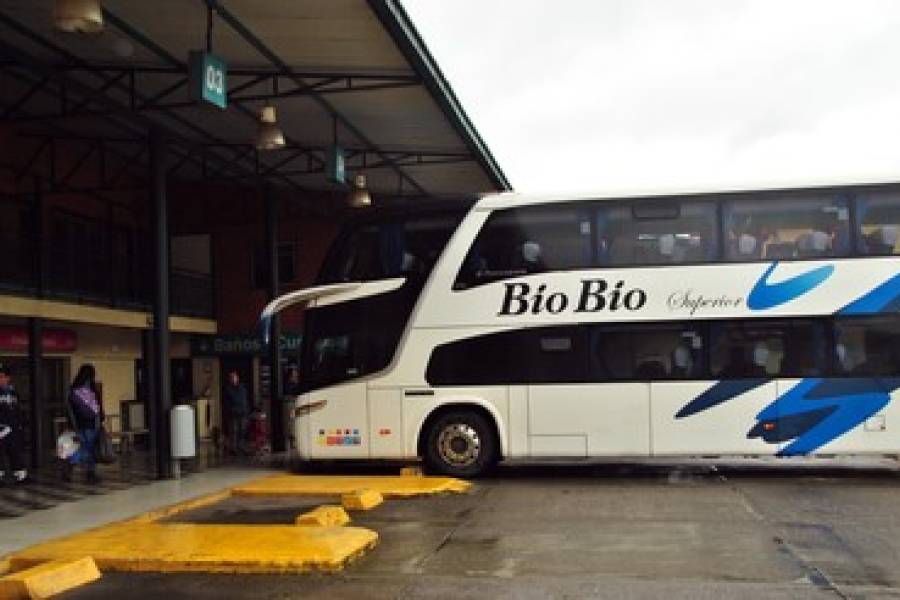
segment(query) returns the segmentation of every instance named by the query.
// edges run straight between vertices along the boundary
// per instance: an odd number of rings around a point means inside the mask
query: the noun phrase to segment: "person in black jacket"
[[[100,399],[96,387],[96,372],[93,365],[86,364],[81,366],[72,384],[68,399],[68,409],[70,421],[78,436],[80,445],[77,451],[64,463],[63,478],[67,481],[71,481],[75,465],[82,464],[86,467],[86,475],[88,483],[97,483],[99,480],[96,474],[96,448],[99,432],[105,417]]]
[[[10,374],[7,367],[0,365],[0,482],[4,481],[3,458],[7,460],[14,479],[17,483],[25,482],[27,474],[22,458],[22,451],[23,439],[20,407],[18,395],[11,383]]]
[[[228,379],[223,389],[223,415],[226,437],[229,446],[228,450],[232,455],[244,452],[244,443],[247,433],[248,419],[250,408],[247,388],[240,380],[240,374],[235,370],[228,372]]]

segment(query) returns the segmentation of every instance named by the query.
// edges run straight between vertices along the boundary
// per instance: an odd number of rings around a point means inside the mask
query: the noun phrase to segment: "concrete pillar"
[[[28,359],[31,384],[30,412],[31,426],[31,468],[38,469],[42,463],[42,447],[45,435],[44,424],[45,411],[42,384],[42,360],[43,356],[42,339],[43,326],[42,319],[36,318],[28,318],[29,338],[29,352]]]
[[[270,366],[270,391],[271,395],[270,426],[271,444],[274,452],[285,451],[284,417],[280,343],[280,320],[277,315],[272,320],[271,327],[270,344],[268,348],[268,359]],[[266,215],[266,241],[267,257],[269,264],[269,284],[268,295],[270,300],[276,298],[279,294],[278,243],[278,206],[276,198],[268,187],[263,186],[263,194],[265,199]]]
[[[155,441],[158,478],[171,478],[173,470],[170,445],[168,420],[171,407],[170,343],[169,334],[169,243],[167,197],[167,142],[159,130],[152,130],[150,136],[150,154],[151,188],[153,211],[154,267],[153,332],[153,384],[154,396],[150,397],[152,435]]]

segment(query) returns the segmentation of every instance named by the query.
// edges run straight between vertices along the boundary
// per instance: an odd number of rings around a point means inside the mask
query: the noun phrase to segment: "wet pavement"
[[[353,523],[379,532],[379,545],[341,573],[274,576],[106,573],[101,581],[58,597],[68,599],[109,598],[326,598],[494,597],[525,598],[564,597],[685,598],[900,598],[900,476],[895,468],[844,468],[686,465],[605,465],[576,467],[509,467],[478,483],[469,494],[391,500],[368,512],[352,512]],[[291,524],[297,514],[330,498],[234,498],[177,515],[173,521],[201,523]]]

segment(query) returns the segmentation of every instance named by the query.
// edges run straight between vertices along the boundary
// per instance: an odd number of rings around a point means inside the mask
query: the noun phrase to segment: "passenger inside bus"
[[[876,228],[868,234],[863,236],[866,252],[868,255],[889,255],[894,254],[895,247],[897,240],[897,226],[893,225],[885,225]]]
[[[765,341],[759,341],[754,344],[752,352],[752,360],[748,361],[747,356],[746,347],[739,345],[734,345],[730,349],[728,362],[718,375],[723,378],[755,378],[768,376],[767,366],[769,359],[769,350]]]
[[[520,253],[521,261],[519,261],[521,265],[527,273],[535,273],[544,271],[542,251],[541,245],[535,241],[527,240],[521,246]]]
[[[692,354],[686,345],[680,344],[673,350],[672,357],[673,370],[672,377],[685,379],[693,376],[694,366],[694,362]]]

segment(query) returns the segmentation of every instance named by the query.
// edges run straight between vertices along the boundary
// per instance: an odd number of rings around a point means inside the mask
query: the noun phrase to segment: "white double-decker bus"
[[[604,198],[533,197],[505,194],[414,209],[372,212],[347,226],[324,264],[319,286],[279,297],[263,314],[264,325],[281,307],[307,302],[301,369],[304,391],[297,399],[294,427],[299,455],[305,459],[423,459],[431,470],[461,476],[475,476],[504,459],[618,457],[900,454],[900,244],[900,184]]]

